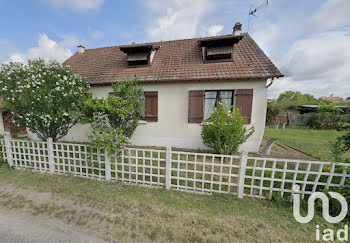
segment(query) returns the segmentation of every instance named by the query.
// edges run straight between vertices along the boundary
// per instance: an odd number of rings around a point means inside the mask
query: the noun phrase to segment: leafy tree
[[[6,109],[16,116],[16,124],[28,127],[30,131],[36,133],[39,138],[45,140],[50,136],[54,141],[66,135],[68,131],[79,119],[81,107],[84,101],[84,94],[88,91],[88,86],[85,79],[73,73],[69,67],[64,67],[56,61],[51,61],[47,63],[42,59],[36,59],[34,60],[29,60],[27,65],[19,63],[11,63],[2,65],[0,72],[0,94],[4,99],[4,104]]]
[[[277,100],[278,102],[287,101],[296,101],[300,102],[315,101],[317,100],[313,95],[309,94],[303,94],[300,92],[296,91],[287,91],[281,94],[280,94]]]
[[[143,103],[142,94],[143,96],[143,90],[138,86],[138,81],[135,76],[135,79],[130,81],[128,80],[122,80],[112,85],[114,92],[106,98],[94,98],[90,97],[85,103],[83,112],[85,117],[85,122],[93,123],[89,138],[97,147],[101,147],[105,146],[110,153],[117,151],[119,147],[123,147],[127,142],[127,141],[132,135],[138,124],[138,121],[141,116],[141,110]],[[112,140],[115,145],[112,146]]]
[[[275,103],[274,103],[270,105],[277,106],[281,111],[285,110],[298,108],[299,105],[315,105],[319,103],[319,99],[318,101],[313,95],[309,94],[302,94],[301,92],[287,91],[285,92],[280,94]]]
[[[209,121],[205,121],[202,125],[201,136],[204,144],[213,149],[216,153],[225,154],[233,154],[237,152],[240,145],[244,143],[255,131],[254,126],[247,129],[244,125],[246,121],[241,115],[238,109],[231,111],[232,107],[224,107],[220,102],[217,107],[215,107]]]

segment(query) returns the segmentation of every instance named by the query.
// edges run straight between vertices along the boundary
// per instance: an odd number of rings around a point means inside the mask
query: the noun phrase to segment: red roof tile
[[[147,44],[160,45],[150,66],[142,67],[129,67],[127,63],[127,54],[120,51],[119,46],[106,47],[86,50],[80,54],[76,53],[71,57],[65,61],[64,65],[70,65],[74,72],[86,77],[89,84],[107,84],[122,79],[131,79],[136,75],[140,82],[153,81],[176,81],[199,80],[241,79],[250,78],[262,78],[283,77],[281,73],[247,33],[243,33],[242,38],[238,43],[234,45],[233,58],[233,62],[204,63],[202,59],[200,47],[198,42],[209,38],[199,38],[169,41],[150,43]],[[228,37],[233,35],[217,36],[218,39]]]

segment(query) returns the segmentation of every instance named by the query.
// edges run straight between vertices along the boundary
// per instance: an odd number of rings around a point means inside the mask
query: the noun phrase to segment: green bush
[[[345,162],[342,156],[347,152],[350,151],[350,131],[349,131],[343,135],[338,137],[333,141],[330,142],[332,156],[336,162]]]
[[[345,182],[345,186],[338,188],[333,188],[329,190],[323,190],[323,192],[327,195],[330,200],[329,201],[329,214],[334,217],[335,216],[339,215],[339,214],[341,210],[341,205],[336,199],[332,199],[329,195],[328,193],[329,191],[336,192],[342,195],[347,201],[348,202],[350,202],[350,183],[349,178],[346,184]],[[316,211],[320,214],[322,214],[322,201],[318,200],[316,200],[315,207]],[[350,222],[350,210],[348,210],[348,214],[342,222]]]
[[[266,122],[267,125],[273,125],[277,119],[277,117],[282,110],[281,109],[280,105],[276,102],[272,101],[267,104]]]
[[[322,101],[321,101],[318,106],[318,112],[322,113],[326,113],[339,114],[343,112],[342,109],[338,108],[336,104],[334,103],[330,103],[328,104]]]
[[[307,115],[307,120],[306,122],[307,126],[313,129],[331,129],[342,130],[346,130],[350,128],[349,117],[349,115],[340,115],[327,112],[324,112],[320,113],[314,113],[304,114]]]
[[[242,117],[238,109],[233,109],[229,106],[225,108],[220,102],[217,107],[215,107],[211,116],[210,120],[202,122],[201,136],[204,144],[213,149],[216,153],[225,154],[233,154],[237,152],[240,145],[246,141],[254,132],[255,130],[253,126],[248,129],[244,126],[246,122],[245,118]]]

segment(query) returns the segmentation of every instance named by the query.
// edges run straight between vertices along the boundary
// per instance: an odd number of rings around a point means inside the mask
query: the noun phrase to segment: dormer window
[[[153,45],[141,45],[134,44],[130,45],[120,46],[120,50],[123,52],[127,54],[127,60],[128,66],[133,67],[141,67],[148,66],[151,64],[154,54],[154,53],[158,47],[157,47]]]
[[[148,53],[134,53],[132,54],[128,54],[127,59],[128,65],[131,66],[144,65],[148,65],[149,63],[149,58],[150,54]]]
[[[216,37],[204,38],[199,41],[199,44],[202,49],[202,54],[204,63],[205,62],[223,62],[232,61],[233,57],[234,45],[243,37],[239,36],[229,35],[228,36]]]
[[[232,60],[233,47],[232,45],[230,46],[221,46],[207,47],[206,50],[206,55],[205,57],[207,61],[224,60],[228,60],[226,61]]]

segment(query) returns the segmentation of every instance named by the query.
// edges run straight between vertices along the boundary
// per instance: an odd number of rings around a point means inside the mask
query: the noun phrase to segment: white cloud
[[[316,14],[312,16],[309,20],[309,25],[314,28],[325,30],[336,27],[341,27],[341,26],[350,24],[350,20],[349,16],[350,10],[350,1],[348,0],[328,0],[321,8],[321,10]]]
[[[44,0],[52,6],[56,8],[64,8],[75,11],[84,12],[92,10],[98,10],[104,2],[104,0]]]
[[[208,35],[211,36],[215,36],[217,35],[223,30],[224,26],[222,25],[211,25],[213,26],[209,26],[208,31]]]
[[[101,39],[104,35],[102,31],[98,30],[94,30],[89,27],[88,28],[88,33],[91,38],[96,39]]]
[[[277,91],[282,92],[288,90],[296,90],[314,94],[318,96],[327,95],[333,93],[342,97],[348,97],[350,88],[350,35],[345,32],[327,32],[296,41],[288,52],[285,57],[285,66],[282,70],[287,77],[276,81],[272,87],[269,94],[276,97]]]
[[[10,53],[15,52],[15,47],[6,39],[1,39],[0,37],[0,64],[6,61]]]
[[[56,60],[61,63],[63,62],[73,54],[70,48],[76,46],[79,42],[73,38],[67,38],[59,42],[57,42],[51,39],[45,34],[39,34],[38,39],[38,46],[29,49],[25,52],[22,53],[18,52],[11,53],[8,59],[9,62],[25,62],[29,59],[36,58],[42,58],[46,60],[50,60],[52,59]]]
[[[279,93],[289,90],[293,90],[312,94],[318,97],[324,95],[334,94],[343,97],[348,97],[350,88],[350,69],[345,67],[350,67],[350,34],[349,29],[343,29],[340,31],[335,31],[323,32],[326,30],[348,24],[350,24],[350,18],[348,17],[350,1],[328,0],[324,4],[320,4],[320,8],[312,15],[309,11],[298,11],[294,4],[287,1],[273,2],[263,11],[267,11],[266,15],[260,14],[259,19],[251,17],[251,32],[254,39],[286,77],[275,80],[274,84],[269,89],[269,97],[277,97]]]
[[[321,34],[297,41],[294,44],[287,55],[289,71],[291,72],[296,79],[315,79],[327,77],[331,78],[337,75],[344,66],[350,67],[350,36],[344,32],[327,32]],[[344,73],[344,75],[350,75],[350,69],[348,73]]]
[[[150,1],[146,4],[152,12],[158,16],[155,21],[147,31],[149,37],[153,40],[165,40],[186,38],[190,38],[196,35],[200,22],[201,18],[211,9],[211,5],[209,0],[166,0],[164,1],[158,0],[154,1]]]

